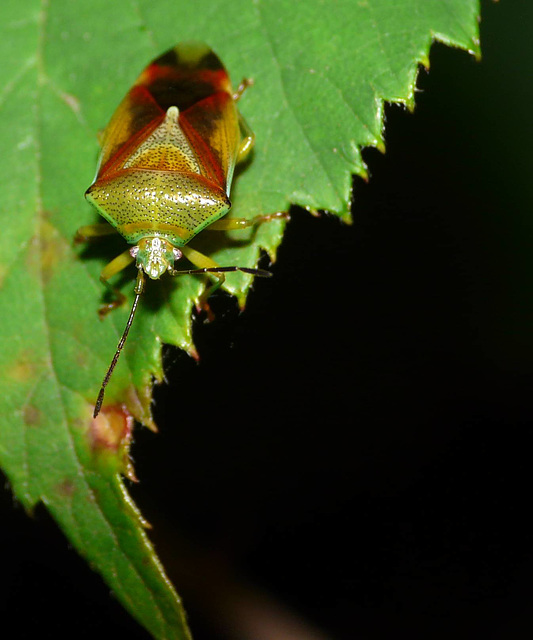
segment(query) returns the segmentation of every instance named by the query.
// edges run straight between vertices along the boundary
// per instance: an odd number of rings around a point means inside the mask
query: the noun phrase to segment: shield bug
[[[244,228],[287,215],[281,212],[248,219],[222,219],[231,207],[229,196],[235,165],[247,157],[254,144],[254,136],[235,104],[250,81],[245,81],[233,92],[228,74],[220,60],[210,48],[200,43],[182,43],[154,60],[141,74],[116,111],[104,132],[101,141],[102,147],[95,180],[84,195],[108,222],[84,227],[77,232],[78,241],[118,231],[133,246],[110,262],[101,273],[100,280],[115,293],[115,300],[99,309],[100,316],[124,303],[125,296],[111,286],[109,279],[134,261],[138,270],[131,312],[111,364],[104,378],[94,411],[95,418],[100,411],[106,387],[123,348],[145,285],[145,276],[156,280],[166,273],[173,275],[212,273],[216,280],[200,297],[199,306],[208,311],[207,297],[224,282],[224,272],[239,271],[260,276],[271,276],[270,272],[259,269],[233,266],[220,266],[209,257],[188,246],[189,241],[204,229],[223,230]],[[196,268],[177,270],[174,264],[184,256]]]

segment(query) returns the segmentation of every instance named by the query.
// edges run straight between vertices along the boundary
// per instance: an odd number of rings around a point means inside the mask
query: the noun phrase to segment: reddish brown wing
[[[197,157],[204,176],[229,193],[229,189],[240,141],[238,118],[228,74],[220,60],[209,47],[200,43],[183,43],[170,50],[151,63],[141,74],[133,87],[118,107],[104,133],[98,173],[99,178],[121,166],[139,144],[144,139],[161,124],[169,107],[176,106],[180,111],[179,124]]]

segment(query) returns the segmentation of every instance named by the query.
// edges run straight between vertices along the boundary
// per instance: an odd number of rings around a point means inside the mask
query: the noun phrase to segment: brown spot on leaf
[[[133,424],[133,420],[131,416],[124,407],[113,405],[103,409],[97,418],[93,419],[92,435],[93,437],[93,447],[98,448],[104,447],[108,449],[117,450],[121,446],[125,439],[131,438],[131,432]]]
[[[4,265],[0,265],[0,289],[1,289],[6,276],[7,276],[8,270],[6,266]]]
[[[134,421],[132,416],[124,405],[110,405],[104,407],[96,418],[92,418],[89,432],[90,443],[95,454],[111,458],[117,462],[121,473],[133,481],[137,481],[129,454],[132,437]]]
[[[65,247],[64,243],[56,228],[51,225],[47,220],[43,220],[41,227],[40,242],[41,268],[43,280],[48,281],[53,274],[57,265],[63,262]]]
[[[6,378],[14,382],[25,383],[35,378],[38,374],[38,368],[35,359],[35,354],[28,351],[22,351],[18,356],[16,360],[6,371]]]
[[[30,272],[37,274],[46,282],[50,279],[58,266],[63,264],[68,246],[55,227],[49,221],[49,213],[43,212],[41,216],[41,223],[37,234],[32,238],[30,251],[27,254],[27,264]]]
[[[26,426],[33,427],[39,426],[41,419],[41,410],[37,407],[31,404],[27,404],[23,410],[23,420]]]
[[[75,484],[73,480],[69,478],[65,478],[64,480],[56,485],[56,492],[61,496],[66,498],[70,498],[73,496],[75,489]]]
[[[88,362],[87,357],[85,353],[79,350],[76,354],[76,365],[81,369],[86,369],[88,365]]]

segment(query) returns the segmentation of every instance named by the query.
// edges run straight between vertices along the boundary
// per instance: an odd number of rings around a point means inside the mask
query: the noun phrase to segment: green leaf
[[[0,273],[2,422],[0,428],[0,460],[16,495],[28,510],[42,500],[74,545],[100,573],[130,613],[157,638],[188,638],[189,634],[181,605],[145,534],[144,523],[125,490],[120,474],[134,475],[128,460],[133,415],[150,427],[151,378],[162,379],[161,346],[165,341],[195,354],[191,331],[191,309],[205,284],[199,276],[151,283],[110,386],[103,416],[92,421],[93,402],[126,321],[128,309],[120,309],[101,323],[95,314],[104,293],[97,277],[104,264],[126,248],[118,237],[89,248],[74,247],[72,240],[78,227],[98,220],[82,196],[92,179],[98,153],[97,136],[140,71],[153,58],[180,40],[204,40],[221,56],[236,85],[243,76],[255,81],[239,104],[257,139],[253,160],[234,182],[232,216],[246,216],[287,210],[291,205],[328,210],[349,222],[352,174],[366,175],[360,152],[362,145],[383,148],[383,101],[394,101],[413,107],[418,64],[428,65],[430,43],[436,39],[477,54],[478,0],[412,0],[310,1],[163,1],[71,3],[67,0],[26,1],[2,6],[0,49],[2,60],[15,61],[0,68],[0,94],[1,142],[3,253]],[[285,225],[273,221],[250,233],[228,233],[216,244],[199,242],[222,265],[254,266],[265,250],[273,260]],[[226,288],[244,302],[251,278],[232,273]],[[133,274],[130,270],[122,281],[122,289],[132,298]]]

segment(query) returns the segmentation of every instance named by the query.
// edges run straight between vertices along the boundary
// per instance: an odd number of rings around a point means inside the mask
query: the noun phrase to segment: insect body
[[[101,388],[94,412],[95,417],[99,413],[107,384],[125,342],[144,286],[145,276],[158,280],[166,271],[171,275],[212,273],[217,281],[201,296],[200,306],[208,310],[207,297],[224,282],[224,271],[239,271],[267,277],[271,272],[235,266],[221,267],[211,259],[188,246],[189,241],[204,229],[221,230],[242,228],[286,215],[282,213],[259,216],[252,219],[221,219],[231,208],[229,196],[235,165],[246,157],[253,146],[254,136],[237,109],[236,102],[247,85],[246,81],[233,93],[227,71],[211,49],[200,43],[185,43],[177,46],[153,61],[141,74],[114,114],[103,135],[101,152],[96,178],[85,196],[109,223],[82,227],[76,236],[81,240],[117,231],[133,246],[108,264],[101,273],[101,281],[114,291],[116,299],[99,310],[102,315],[122,304],[125,297],[109,285],[109,279],[135,260],[138,270],[134,301],[126,327]],[[175,264],[183,255],[197,268],[176,271]]]

